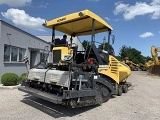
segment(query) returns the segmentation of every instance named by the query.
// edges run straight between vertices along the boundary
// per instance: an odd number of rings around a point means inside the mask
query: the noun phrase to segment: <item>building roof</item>
[[[48,42],[42,39],[31,34],[21,29],[10,24],[0,19],[0,22],[9,26],[13,28],[22,32],[26,34],[39,40],[43,42],[48,43]]]

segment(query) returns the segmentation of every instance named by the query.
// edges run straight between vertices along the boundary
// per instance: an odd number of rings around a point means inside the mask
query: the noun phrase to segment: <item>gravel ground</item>
[[[118,96],[115,98],[111,98],[108,102],[104,103],[100,106],[92,106],[80,108],[73,109],[63,106],[54,104],[49,102],[29,95],[16,89],[11,90],[1,89],[0,90],[0,119],[3,120],[51,120],[55,119],[62,120],[92,120],[90,119],[99,120],[160,120],[160,77],[147,75],[147,73],[145,72],[141,72],[137,71],[139,72],[132,72],[131,76],[128,79],[128,81],[132,82],[132,86],[130,87],[130,91],[126,94],[121,95],[123,96]]]

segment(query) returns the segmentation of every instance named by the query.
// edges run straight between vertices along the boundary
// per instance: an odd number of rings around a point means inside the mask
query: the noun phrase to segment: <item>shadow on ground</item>
[[[99,106],[97,105],[84,107],[78,108],[70,108],[66,106],[58,105],[42,99],[40,98],[35,97],[33,96],[29,96],[25,95],[25,98],[22,100],[20,101],[22,102],[39,110],[55,118],[65,117],[69,116],[70,117],[80,114],[79,115],[84,112],[89,111],[87,110],[93,109]]]
[[[90,106],[78,108],[70,108],[66,106],[55,104],[51,102],[47,101],[37,97],[29,95],[30,94],[25,94],[24,97],[26,97],[22,100],[20,101],[22,102],[41,111],[55,118],[66,117],[71,117],[77,115],[81,116],[81,113],[88,111],[92,109],[95,109],[100,106],[96,105]],[[134,90],[134,86],[135,87],[138,85],[133,85],[129,87],[129,90]],[[116,95],[112,95],[110,99],[112,99],[116,98]]]

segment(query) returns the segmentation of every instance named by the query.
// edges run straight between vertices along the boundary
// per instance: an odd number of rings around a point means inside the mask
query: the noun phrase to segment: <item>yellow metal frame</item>
[[[106,31],[110,31],[114,29],[109,25],[101,18],[92,12],[88,10],[82,10],[84,11],[77,12],[60,17],[47,22],[43,24],[45,27],[53,29],[52,28],[54,27],[55,30],[62,32],[69,35],[73,35],[73,34],[77,36],[86,35],[91,35],[92,33],[92,21],[94,18],[95,22],[95,34],[98,33]]]
[[[154,61],[156,65],[160,65],[160,63],[158,57],[158,52],[160,52],[160,48],[153,46],[151,48],[151,54]]]

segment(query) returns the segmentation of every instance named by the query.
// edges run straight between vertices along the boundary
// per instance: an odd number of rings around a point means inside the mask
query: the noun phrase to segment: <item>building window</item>
[[[26,50],[22,48],[19,48],[19,61],[22,61],[25,55],[25,52]]]
[[[10,47],[12,48],[11,51],[11,61],[17,61],[18,53],[18,48],[16,47]]]
[[[7,61],[5,62],[10,61],[10,46],[5,45],[4,48],[4,61]]]
[[[25,55],[26,49],[20,48],[14,46],[4,45],[4,61],[7,62],[22,62],[23,59]]]

